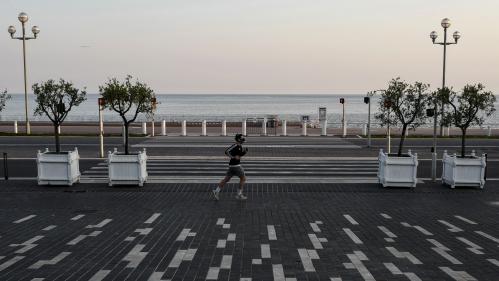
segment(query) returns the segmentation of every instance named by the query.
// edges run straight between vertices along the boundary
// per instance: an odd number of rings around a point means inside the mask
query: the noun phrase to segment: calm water
[[[195,95],[157,95],[159,103],[155,116],[155,120],[179,121],[184,120],[194,121],[199,120],[217,121],[222,120],[239,121],[244,118],[261,117],[268,115],[278,115],[280,119],[285,119],[291,121],[299,121],[301,115],[310,115],[311,120],[318,119],[318,107],[326,107],[329,123],[340,122],[342,110],[339,98],[343,96],[346,100],[346,115],[349,123],[364,122],[367,118],[367,106],[363,101],[363,95],[281,95],[252,95],[248,94],[240,95],[215,95],[211,94]],[[98,121],[97,102],[98,94],[88,94],[87,101],[69,113],[67,120],[74,121]],[[14,94],[4,110],[0,115],[0,121],[24,120],[24,95]],[[106,110],[104,114],[104,120],[111,121],[120,121],[119,116],[114,112]],[[35,106],[34,96],[30,95],[29,104],[31,108],[30,113],[32,113]],[[372,101],[372,115],[377,110],[377,101],[375,97]],[[48,120],[43,116],[31,116],[31,120]],[[489,123],[499,123],[498,117],[494,116]],[[139,116],[138,121],[146,121],[146,115]],[[495,108],[499,108],[498,103]]]

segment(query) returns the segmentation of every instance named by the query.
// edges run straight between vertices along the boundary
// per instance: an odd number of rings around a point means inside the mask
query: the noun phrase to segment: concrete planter
[[[51,152],[47,149],[43,152],[38,151],[37,156],[37,166],[38,174],[37,179],[39,185],[66,185],[70,186],[74,183],[80,181],[79,160],[79,156],[77,148],[73,151],[63,152],[59,153]]]
[[[147,157],[145,149],[142,152],[134,153],[127,155],[120,153],[119,154],[115,148],[114,152],[108,152],[108,162],[109,186],[118,185],[137,185],[142,187],[144,183],[148,179],[147,166]]]
[[[386,154],[381,149],[378,158],[379,165],[378,172],[378,179],[379,183],[383,185],[383,187],[391,186],[400,187],[415,187],[417,183],[417,171],[418,163],[417,154],[412,154],[410,150],[406,156],[400,157],[395,156]]]
[[[448,155],[446,150],[444,151],[443,158],[443,166],[442,183],[449,185],[452,189],[456,186],[476,186],[483,189],[485,183],[484,174],[485,176],[486,161],[485,154],[478,158],[473,151],[471,156],[466,158],[460,158],[455,155]]]

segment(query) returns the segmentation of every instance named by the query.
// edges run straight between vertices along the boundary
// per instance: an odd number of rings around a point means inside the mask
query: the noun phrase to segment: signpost
[[[104,156],[103,133],[104,135],[103,128],[103,123],[102,112],[104,105],[105,107],[105,102],[104,98],[98,98],[99,114],[99,139],[100,147],[99,154],[100,158],[103,158]]]

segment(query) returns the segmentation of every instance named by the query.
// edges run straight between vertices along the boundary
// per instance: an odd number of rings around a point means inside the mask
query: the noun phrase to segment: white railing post
[[[58,131],[59,136],[61,133],[61,126],[59,125],[57,129]]]
[[[307,136],[307,123],[306,121],[302,121],[302,134],[300,135],[304,136]]]
[[[322,129],[321,136],[327,136],[327,120],[323,120],[322,125]]]
[[[227,124],[226,120],[223,120],[222,123],[222,136],[227,136],[227,129],[226,124]]]
[[[206,126],[207,122],[206,124],[206,120],[203,120],[202,123],[202,136],[206,136],[207,135]]]
[[[242,121],[242,134],[243,136],[247,136],[247,123],[246,119]]]
[[[287,136],[287,122],[288,121],[284,120],[282,122],[282,134],[283,136]]]
[[[343,120],[343,132],[342,136],[345,137],[347,136],[347,121],[345,120]]]
[[[164,120],[162,120],[161,127],[161,132],[162,136],[166,136],[166,121]]]
[[[151,122],[151,136],[154,137],[155,135],[155,123],[153,119]]]
[[[264,118],[262,122],[262,134],[263,136],[267,136],[267,118]]]
[[[17,134],[18,134],[18,125],[17,121],[18,120],[14,121],[14,133]]]
[[[367,124],[363,124],[362,131],[362,135],[365,136],[367,135]]]
[[[146,124],[147,126],[146,122],[143,122],[142,125],[142,134],[147,135],[147,127]]]
[[[182,130],[181,135],[183,136],[187,136],[186,120],[183,120],[182,123],[181,128],[182,126]]]
[[[488,136],[490,137],[492,134],[492,130],[491,126],[488,126],[488,130],[487,135]]]

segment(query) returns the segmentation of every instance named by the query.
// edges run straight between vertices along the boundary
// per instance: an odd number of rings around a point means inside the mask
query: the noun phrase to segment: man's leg
[[[230,180],[232,176],[228,175],[226,175],[219,183],[216,189],[212,190],[213,197],[218,201],[219,199],[219,194],[221,190],[228,181],[230,181]]]
[[[243,193],[244,185],[246,181],[246,177],[243,175],[239,177],[240,179],[239,187],[237,196],[235,197],[238,199],[242,200],[246,200],[247,198]]]

